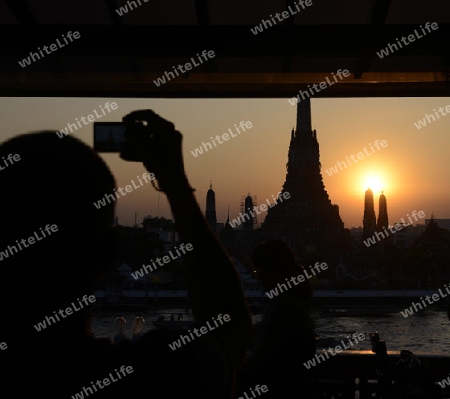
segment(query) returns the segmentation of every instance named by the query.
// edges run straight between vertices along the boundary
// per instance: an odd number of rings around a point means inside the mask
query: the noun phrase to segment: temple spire
[[[379,210],[377,224],[377,229],[376,227],[377,232],[381,232],[384,228],[388,228],[389,226],[388,218],[387,205],[386,196],[384,195],[384,191],[382,191],[382,193],[379,198]]]
[[[297,135],[300,134],[307,134],[312,132],[311,111],[310,98],[300,100],[297,104],[297,122],[296,131]]]
[[[206,199],[206,206],[205,217],[208,222],[214,231],[216,232],[217,225],[216,208],[215,193],[212,189],[212,181],[210,181],[210,188],[207,192]]]
[[[339,207],[332,203],[325,188],[321,172],[320,153],[319,145],[315,131],[312,131],[310,98],[298,98],[296,128],[293,138],[291,130],[291,140],[289,146],[286,178],[280,192],[289,195],[289,201],[280,202],[275,206],[269,207],[268,211],[260,230],[263,236],[272,238],[287,237],[299,253],[317,251],[316,254],[329,253],[333,257],[344,248],[350,248],[347,244],[346,232],[339,214]],[[303,96],[308,93],[302,92]]]
[[[363,238],[367,238],[372,236],[376,230],[376,220],[374,204],[374,199],[372,189],[368,188],[365,193],[364,207],[363,226]]]

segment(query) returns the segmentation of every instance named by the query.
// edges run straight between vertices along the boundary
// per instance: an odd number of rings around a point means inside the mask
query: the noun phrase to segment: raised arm
[[[127,138],[131,150],[120,155],[125,159],[142,160],[148,171],[155,174],[160,189],[167,195],[180,239],[185,245],[192,244],[192,250],[186,252],[183,258],[189,269],[189,286],[188,291],[195,320],[201,327],[208,323],[214,327],[213,318],[217,320],[219,316],[230,315],[230,320],[220,325],[210,332],[223,342],[226,346],[234,367],[240,364],[249,346],[252,332],[252,324],[242,286],[234,265],[205,220],[194,194],[185,172],[182,151],[182,134],[176,131],[173,124],[160,117],[150,110],[134,111],[125,117],[123,122],[127,123]],[[134,129],[132,124],[137,121],[147,121],[147,128]]]

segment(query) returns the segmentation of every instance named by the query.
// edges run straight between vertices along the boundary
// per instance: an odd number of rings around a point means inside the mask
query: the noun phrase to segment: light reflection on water
[[[391,314],[387,317],[327,317],[321,318],[317,312],[312,312],[316,322],[316,330],[319,332],[323,331],[325,336],[329,336],[325,331],[354,331],[357,333],[362,332],[368,334],[371,332],[378,331],[380,338],[385,341],[387,350],[398,351],[406,349],[416,353],[450,354],[450,322],[445,311],[426,310],[419,315],[415,315],[404,318],[399,311]],[[355,349],[371,349],[370,340],[367,336],[365,341],[361,341],[361,346]]]
[[[450,354],[450,322],[445,311],[427,310],[419,315],[415,315],[404,318],[400,313],[400,308],[398,312],[392,313],[386,317],[321,317],[319,311],[313,309],[312,314],[316,324],[316,330],[321,338],[330,337],[340,341],[350,336],[353,332],[366,334],[366,339],[353,347],[355,349],[370,350],[371,346],[368,333],[378,331],[380,338],[385,341],[387,349],[391,351],[410,350],[416,354],[423,353]],[[114,322],[118,312],[102,312],[96,311],[92,321],[92,331],[95,336],[113,338]],[[160,312],[149,311],[144,313],[145,323],[145,331],[153,329],[152,322],[157,319],[157,314],[184,313],[184,309],[175,308],[173,309],[166,309]],[[121,313],[127,321],[126,335],[131,338],[131,327],[135,317],[140,313],[131,311]],[[262,315],[253,315],[252,320],[256,323],[261,320]],[[192,320],[192,314],[184,314],[184,320]]]

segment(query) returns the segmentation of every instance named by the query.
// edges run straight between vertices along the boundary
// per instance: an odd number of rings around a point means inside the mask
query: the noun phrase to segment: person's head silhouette
[[[304,268],[298,265],[295,259],[295,254],[289,246],[280,240],[272,240],[261,243],[253,252],[252,259],[258,278],[266,291],[273,289],[279,283],[284,284],[288,280],[301,274]],[[303,299],[309,299],[312,295],[312,290],[308,278],[292,288],[300,291]]]
[[[2,190],[2,208],[0,244],[3,287],[0,291],[2,310],[8,319],[15,322],[16,328],[8,335],[8,340],[20,339],[19,331],[33,337],[33,332],[41,339],[58,335],[61,327],[65,336],[84,333],[87,317],[87,306],[65,317],[59,316],[59,321],[40,332],[34,331],[33,326],[48,316],[54,316],[61,309],[66,309],[73,302],[80,309],[79,299],[94,292],[95,276],[111,267],[117,242],[117,236],[112,228],[114,216],[114,201],[98,209],[93,204],[108,193],[112,193],[115,187],[115,180],[105,162],[88,146],[79,140],[69,136],[59,139],[55,132],[45,131],[20,135],[8,140],[0,145],[0,158],[9,154],[19,154],[21,160],[0,171],[0,186]],[[26,305],[25,319],[20,309],[15,308],[11,300],[19,292]]]

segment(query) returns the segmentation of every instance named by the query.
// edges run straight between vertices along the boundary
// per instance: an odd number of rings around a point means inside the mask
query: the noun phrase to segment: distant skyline
[[[173,122],[183,135],[183,152],[187,173],[203,212],[206,205],[206,193],[211,182],[216,195],[217,220],[222,223],[226,222],[228,205],[231,220],[239,215],[241,197],[249,193],[257,198],[257,204],[271,200],[281,189],[286,177],[286,167],[291,131],[296,122],[296,109],[287,99],[164,99],[78,98],[0,98],[0,115],[3,122],[1,141],[21,133],[45,129],[60,130],[100,109],[107,101],[117,103],[117,108],[95,121],[120,121],[125,114],[137,109],[152,109],[163,117]],[[449,177],[450,117],[442,114],[433,121],[430,116],[450,104],[450,98],[376,98],[316,99],[311,99],[312,125],[317,131],[324,184],[332,203],[339,206],[340,214],[346,228],[362,226],[365,190],[370,186],[374,192],[375,213],[378,217],[378,198],[383,190],[387,200],[389,223],[393,224],[413,211],[424,211],[427,219],[433,214],[438,219],[450,218],[450,181]],[[136,212],[138,224],[147,215],[172,218],[165,196],[157,193],[150,184],[117,199],[116,212],[120,224],[133,225]],[[100,153],[116,178],[117,186],[124,187],[144,171],[142,164],[125,162],[116,154]],[[69,134],[80,139],[89,145],[93,146],[93,122]],[[192,152],[204,142],[212,146],[201,155],[194,156]],[[242,121],[251,123],[252,127],[237,135],[235,126],[242,126]],[[231,130],[235,135],[219,143],[215,136],[221,137]],[[417,128],[418,120],[424,120],[428,113],[428,123]],[[258,223],[263,221],[264,214],[259,216]]]

